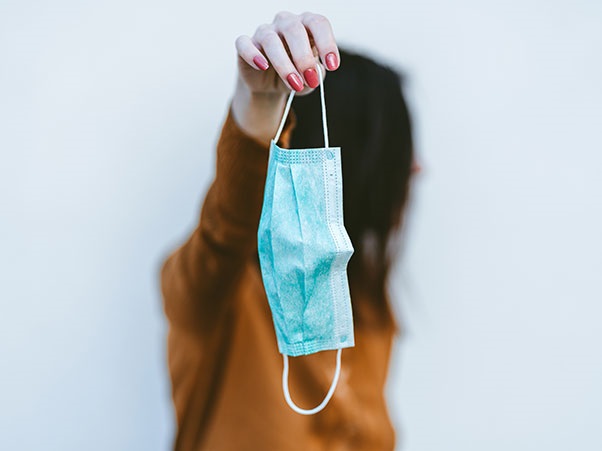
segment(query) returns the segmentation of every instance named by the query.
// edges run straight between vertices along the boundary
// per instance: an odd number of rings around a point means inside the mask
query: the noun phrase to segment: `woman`
[[[176,450],[391,450],[394,446],[394,435],[383,394],[392,342],[396,329],[389,305],[386,286],[392,259],[390,243],[400,225],[408,191],[413,159],[410,121],[400,87],[399,74],[367,58],[338,49],[329,21],[321,15],[278,13],[272,24],[260,26],[252,37],[241,36],[235,41],[238,54],[238,81],[218,143],[215,178],[205,197],[198,226],[186,242],[168,257],[162,266],[161,279],[165,310],[169,321],[168,356],[177,421]],[[292,89],[298,92],[277,144],[285,148],[305,148],[323,145],[317,86],[321,83],[317,72],[327,73],[324,82],[331,142],[342,149],[345,225],[356,251],[348,266],[355,332],[355,347],[344,350],[341,376],[335,394],[326,409],[313,416],[302,416],[287,408],[281,389],[282,364],[257,258],[257,234],[266,177],[269,142],[276,134],[288,92]],[[334,369],[334,350],[291,359],[290,390],[298,406],[316,406],[329,388]],[[317,60],[326,70],[316,71]]]

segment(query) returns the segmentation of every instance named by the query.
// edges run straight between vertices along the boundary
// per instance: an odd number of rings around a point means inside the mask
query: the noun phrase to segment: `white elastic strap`
[[[320,81],[320,94],[322,114],[322,118],[324,137],[325,147],[328,148],[329,146],[328,133],[326,111],[323,81],[322,78],[322,70],[318,62],[316,65]],[[296,92],[293,90],[291,90],[284,111],[283,116],[275,137],[273,141],[277,143],[279,139],[283,129],[294,97]]]
[[[288,377],[289,371],[288,356],[283,354],[284,361],[284,365],[282,379],[282,385],[285,399],[290,408],[296,412],[303,415],[312,415],[319,412],[324,409],[332,397],[336,388],[340,376],[341,364],[341,355],[342,349],[338,349],[336,359],[336,367],[334,376],[329,390],[322,402],[316,407],[312,409],[302,409],[295,404],[291,398],[288,385]]]
[[[325,99],[323,83],[322,78],[322,72],[319,64],[316,65],[320,80],[320,95],[321,101],[322,117],[324,137],[325,147],[328,148],[329,146],[328,133],[326,113]]]

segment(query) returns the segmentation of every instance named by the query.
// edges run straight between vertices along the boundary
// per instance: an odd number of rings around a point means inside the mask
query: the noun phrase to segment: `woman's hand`
[[[275,17],[272,23],[259,26],[252,37],[240,35],[236,40],[236,47],[238,55],[238,81],[232,104],[234,118],[240,127],[247,133],[263,142],[269,143],[277,129],[287,93],[292,89],[304,95],[314,90],[320,83],[319,75],[316,69],[316,64],[321,62],[321,67],[330,70],[336,70],[341,62],[331,25],[326,17],[308,12],[298,15],[287,12],[279,12]],[[321,70],[324,77],[327,71]]]
[[[319,56],[324,66],[329,70],[336,70],[339,65],[339,53],[330,23],[326,17],[308,12],[298,15],[287,12],[279,12],[272,23],[259,26],[252,37],[241,35],[235,40],[238,57],[239,76],[253,93],[285,93],[293,89],[298,92],[304,91],[304,81],[307,86],[306,93],[319,86],[319,77],[315,67]]]

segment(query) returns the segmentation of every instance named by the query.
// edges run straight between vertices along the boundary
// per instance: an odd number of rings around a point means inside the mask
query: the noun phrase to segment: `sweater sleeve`
[[[199,331],[207,331],[227,308],[231,293],[235,290],[246,261],[256,254],[257,232],[262,206],[269,151],[268,147],[243,132],[234,121],[230,107],[218,140],[215,177],[207,192],[196,228],[184,243],[167,257],[161,266],[160,277],[165,313],[172,324],[178,324]],[[296,121],[295,115],[291,109],[278,143],[281,147],[287,147]]]

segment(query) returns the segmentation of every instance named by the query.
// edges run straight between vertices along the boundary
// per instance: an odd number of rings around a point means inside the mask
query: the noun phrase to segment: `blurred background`
[[[602,282],[602,2],[587,0],[332,1],[296,3],[109,0],[101,2],[1,0],[0,11],[0,450],[168,450],[175,430],[165,358],[165,326],[158,287],[158,269],[164,257],[192,231],[213,170],[215,144],[235,84],[235,36],[250,33],[280,10],[320,12],[330,19],[340,44],[403,69],[407,76],[406,90],[414,116],[418,151],[424,170],[415,182],[403,256],[392,279],[397,311],[405,325],[405,335],[396,347],[387,390],[401,451],[602,450]]]

